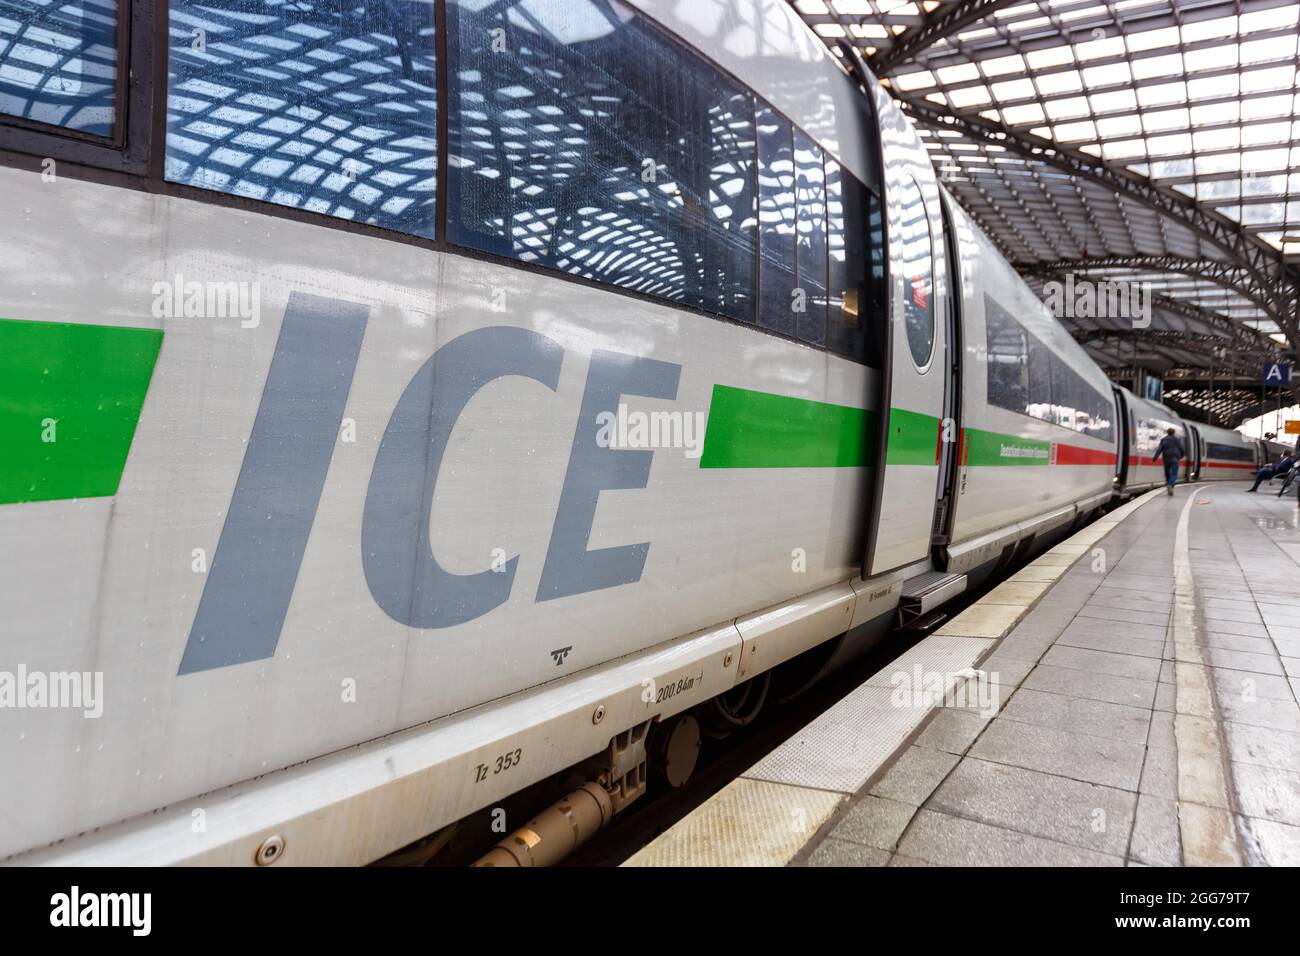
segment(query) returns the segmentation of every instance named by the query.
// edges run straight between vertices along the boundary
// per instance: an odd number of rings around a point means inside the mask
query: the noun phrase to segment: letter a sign
[[[1288,364],[1275,363],[1264,366],[1263,377],[1263,385],[1289,385],[1291,378],[1292,367]]]

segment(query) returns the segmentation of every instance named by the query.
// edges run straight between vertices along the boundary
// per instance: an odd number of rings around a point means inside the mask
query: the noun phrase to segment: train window
[[[1024,327],[990,297],[985,295],[985,307],[987,355],[987,395],[990,404],[1062,426],[1089,436],[1110,441],[1114,436],[1114,400],[1095,389],[1063,359]]]
[[[1206,442],[1206,458],[1243,462],[1255,462],[1255,451],[1253,447],[1245,446],[1235,446],[1211,442]]]
[[[867,280],[868,256],[865,246],[869,236],[867,228],[867,189],[828,155],[825,162],[826,178],[829,261],[829,287],[827,333],[827,348],[857,361],[863,361],[865,318],[869,316]]]
[[[927,211],[920,188],[912,176],[904,176],[901,181],[900,228],[903,288],[904,322],[911,357],[918,369],[928,366],[933,349],[935,334],[933,299],[932,260],[933,250]],[[1023,355],[1019,360],[1024,365]]]
[[[1024,413],[1029,401],[1028,336],[1018,322],[986,294],[985,299],[985,312],[987,355],[987,397],[990,404],[1008,410]]]
[[[795,334],[794,311],[795,269],[797,216],[795,198],[793,135],[790,123],[775,113],[770,107],[760,104],[756,111],[758,143],[759,237],[760,264],[759,323],[761,327],[790,335]]]
[[[118,35],[119,13],[117,0],[72,0],[66,3],[49,0],[3,0],[0,4],[0,114],[105,138],[115,135],[118,109],[117,94],[119,63]]]
[[[1053,391],[1052,387],[1053,353],[1034,337],[1027,335],[1028,345],[1028,389],[1025,413],[1040,420],[1051,420],[1053,416]]]
[[[1109,441],[1114,439],[1114,408],[1113,399],[1097,391],[1060,357],[1053,354],[1051,358],[1052,364],[1052,389],[1053,413],[1051,417],[1056,423],[1092,437]]]
[[[433,0],[394,0],[381,4],[342,5],[311,0],[171,0],[166,177],[171,181],[371,224],[419,236],[433,237],[436,166],[435,25]]]
[[[813,345],[824,345],[826,338],[828,250],[827,239],[825,175],[822,150],[804,133],[796,128],[794,134],[795,188],[797,212],[797,288],[802,294],[802,310],[796,309],[796,334],[799,339]]]
[[[756,152],[753,102],[748,93],[615,0],[575,0],[566,4],[448,2],[449,56],[448,237],[451,242],[753,322],[757,223],[754,171]]]

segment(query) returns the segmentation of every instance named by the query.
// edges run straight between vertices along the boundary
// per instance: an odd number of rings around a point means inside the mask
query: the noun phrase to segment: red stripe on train
[[[1252,463],[1224,462],[1202,461],[1201,466],[1206,467],[1233,468],[1253,471],[1258,467]]]
[[[1154,467],[1163,468],[1163,464],[1161,460],[1152,461],[1144,457],[1134,456],[1129,456],[1129,465],[1147,465]],[[1190,463],[1190,459],[1185,457],[1179,460],[1181,465]]]
[[[1113,466],[1116,462],[1116,454],[1112,451],[1094,449],[1059,443],[1056,447],[1056,456],[1055,463],[1059,465],[1108,465]]]

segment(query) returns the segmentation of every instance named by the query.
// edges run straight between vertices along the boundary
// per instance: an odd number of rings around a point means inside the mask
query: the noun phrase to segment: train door
[[[1116,477],[1118,484],[1121,488],[1126,485],[1129,479],[1129,463],[1131,452],[1132,432],[1130,414],[1122,392],[1116,388],[1113,392],[1117,415],[1116,429],[1117,443]]]
[[[944,364],[944,393],[939,452],[938,488],[931,539],[931,546],[937,556],[949,541],[954,521],[959,485],[962,423],[961,404],[962,387],[961,378],[962,351],[961,320],[961,262],[947,196],[940,193],[940,207],[944,252],[947,266],[944,309],[948,348]]]
[[[945,387],[949,377],[947,268],[938,186],[924,150],[918,144],[912,162],[902,156],[885,166],[887,294],[883,372],[875,459],[885,467],[877,469],[863,563],[864,576],[878,575],[928,558],[939,486],[938,480],[945,427]],[[882,122],[895,125],[881,134],[885,141],[914,139],[904,119],[890,103],[877,110]],[[957,438],[950,421],[946,430],[950,440]],[[877,88],[874,95],[888,99],[888,94]]]
[[[1187,460],[1186,481],[1196,481],[1199,477],[1201,453],[1201,438],[1199,430],[1192,423],[1187,423]]]

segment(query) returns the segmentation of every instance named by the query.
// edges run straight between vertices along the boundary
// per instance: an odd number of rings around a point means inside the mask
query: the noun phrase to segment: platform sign
[[[1273,363],[1263,367],[1263,385],[1290,385],[1292,368],[1291,364],[1280,363]]]
[[[1284,430],[1284,434],[1300,435],[1300,420],[1285,421]]]

